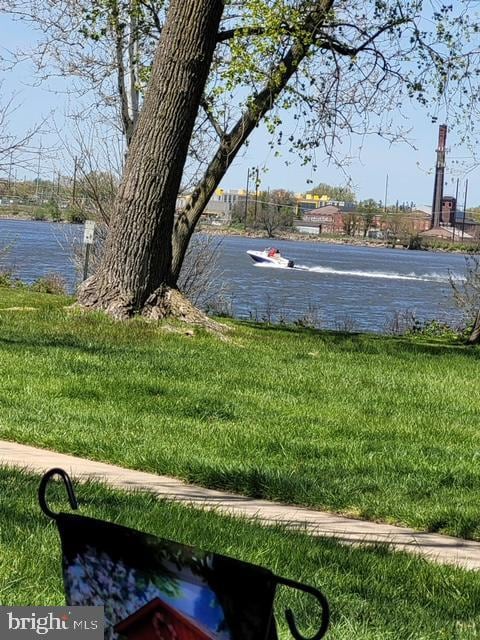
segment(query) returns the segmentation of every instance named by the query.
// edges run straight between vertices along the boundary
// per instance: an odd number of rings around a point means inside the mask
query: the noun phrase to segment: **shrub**
[[[10,270],[6,269],[0,269],[0,287],[9,287],[13,286],[13,282],[12,273]]]
[[[36,221],[43,221],[47,218],[47,213],[45,209],[43,208],[36,208],[33,212],[33,219]]]
[[[473,255],[465,257],[465,277],[462,279],[455,278],[454,274],[450,274],[450,285],[452,290],[454,301],[457,306],[461,311],[468,327],[472,327],[467,342],[474,344],[480,343],[480,257]]]
[[[306,309],[304,314],[293,321],[294,325],[305,328],[319,329],[322,325],[322,316],[320,308],[318,305],[310,301],[309,302]]]
[[[217,316],[217,317],[234,318],[233,302],[233,298],[227,296],[223,294],[218,295],[218,296],[210,298],[205,306],[205,310],[208,315]]]
[[[76,224],[83,224],[87,218],[87,213],[81,209],[75,208],[71,208],[66,211],[67,220],[71,223]]]
[[[410,309],[394,310],[386,320],[384,326],[384,332],[388,335],[404,335],[408,333],[417,333],[421,325],[420,321],[417,319],[415,310]]]
[[[394,335],[411,336],[440,337],[454,339],[460,337],[465,328],[461,327],[454,327],[447,323],[435,319],[429,320],[419,320],[416,316],[415,311],[410,309],[395,310],[390,318],[386,321],[384,329],[386,334]]]
[[[412,334],[425,336],[428,337],[434,337],[457,338],[461,335],[462,331],[460,328],[455,328],[447,323],[433,319],[433,320],[426,321],[419,323],[411,330],[406,332],[406,335]]]
[[[66,282],[62,277],[57,274],[51,273],[53,274],[47,274],[37,279],[31,286],[32,290],[40,293],[44,293],[60,295],[65,295],[67,292]]]
[[[54,221],[60,221],[62,216],[59,208],[58,203],[52,200],[48,204],[46,208],[49,217]]]
[[[422,239],[420,235],[417,233],[418,234],[413,234],[409,237],[407,247],[410,250],[420,250],[424,248],[422,243]]]
[[[24,283],[13,275],[13,270],[9,268],[0,268],[0,287],[8,287],[6,288],[20,287],[24,286]]]

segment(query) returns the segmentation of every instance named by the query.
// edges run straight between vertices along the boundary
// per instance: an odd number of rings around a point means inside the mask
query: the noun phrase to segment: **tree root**
[[[202,311],[196,307],[178,290],[166,286],[160,288],[148,298],[141,312],[142,316],[152,320],[175,319],[191,325],[195,325],[216,333],[224,333],[228,330],[227,326],[211,319]]]
[[[77,307],[88,310],[101,310],[111,317],[117,320],[126,320],[135,316],[140,316],[153,321],[172,319],[203,328],[215,333],[224,333],[228,331],[228,327],[210,318],[202,311],[196,307],[177,289],[164,285],[160,287],[152,294],[147,299],[141,308],[136,308],[132,296],[116,293],[109,289],[107,294],[100,295],[97,283],[94,276],[83,283],[79,289]]]

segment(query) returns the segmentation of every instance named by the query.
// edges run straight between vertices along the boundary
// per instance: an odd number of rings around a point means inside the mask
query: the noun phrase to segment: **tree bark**
[[[103,309],[115,317],[127,317],[145,308],[151,309],[169,297],[168,289],[176,284],[171,275],[173,229],[175,204],[195,120],[211,63],[221,16],[224,6],[223,0],[171,0],[166,23],[161,36],[153,64],[150,83],[129,151],[122,182],[115,203],[111,226],[103,258],[98,271],[81,286],[78,298],[79,304],[86,307]]]
[[[468,336],[467,344],[475,345],[476,344],[480,344],[480,310],[476,314],[473,326],[472,331],[469,337]]]

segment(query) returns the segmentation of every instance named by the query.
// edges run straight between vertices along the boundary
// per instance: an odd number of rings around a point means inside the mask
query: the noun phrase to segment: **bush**
[[[409,237],[408,242],[407,248],[410,250],[420,250],[424,248],[421,236],[417,233],[418,234],[414,234]]]
[[[459,328],[457,329],[446,323],[433,319],[434,320],[425,321],[419,324],[411,330],[406,332],[406,335],[420,335],[428,337],[434,337],[457,338],[462,334],[462,330]]]
[[[450,284],[452,291],[455,304],[461,310],[467,325],[471,329],[466,342],[473,344],[477,344],[480,340],[480,257],[473,255],[465,257],[465,277],[459,280],[450,273]]]
[[[66,210],[66,215],[67,219],[70,223],[77,224],[83,224],[87,218],[87,213],[80,209],[75,208],[75,209],[70,208]]]
[[[423,247],[426,249],[449,251],[454,251],[468,253],[480,253],[480,243],[471,241],[472,242],[461,242],[457,241],[453,242],[438,239],[424,238],[422,240]]]
[[[13,275],[13,270],[6,268],[4,269],[0,268],[0,287],[8,287],[6,288],[20,287],[24,286],[24,283]]]
[[[36,208],[33,212],[33,219],[36,221],[44,221],[47,217],[47,213],[45,209],[43,208]]]
[[[46,208],[49,217],[54,221],[60,221],[62,216],[58,205],[57,202],[53,201],[50,201]]]
[[[41,293],[45,293],[59,295],[66,295],[67,291],[66,284],[65,280],[57,274],[47,274],[37,279],[31,286],[31,290]]]
[[[4,270],[0,269],[0,287],[9,287],[13,286],[14,281],[12,277],[12,272],[9,270]]]
[[[408,309],[396,310],[386,322],[384,328],[386,334],[392,335],[411,336],[440,337],[453,339],[458,338],[462,335],[463,327],[453,327],[447,323],[435,319],[429,320],[421,320],[417,318],[414,310]]]
[[[384,328],[384,333],[388,335],[404,335],[408,333],[417,333],[421,325],[420,321],[417,319],[415,310],[409,309],[404,309],[400,310],[394,310],[385,321]]]

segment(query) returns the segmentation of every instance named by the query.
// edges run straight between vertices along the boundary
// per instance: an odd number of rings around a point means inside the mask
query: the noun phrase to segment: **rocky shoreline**
[[[359,237],[339,236],[335,237],[329,236],[301,234],[292,232],[278,232],[272,237],[262,230],[243,230],[227,227],[214,227],[210,225],[200,225],[197,231],[213,236],[225,237],[230,236],[257,239],[264,239],[267,244],[271,244],[278,240],[330,244],[361,246],[369,248],[387,248],[397,250],[409,250],[406,246],[400,243],[393,245],[384,241]],[[32,216],[22,213],[15,215],[0,213],[0,220],[13,221],[47,222],[61,224],[77,224],[64,219],[58,220],[45,219],[37,220]],[[459,253],[464,254],[480,252],[480,247],[472,247],[473,251],[465,251],[464,247],[458,248],[451,244],[445,247],[424,245],[418,250],[436,252]]]
[[[266,232],[249,230],[244,231],[222,227],[216,228],[205,225],[197,230],[210,235],[224,237],[230,236],[237,237],[243,237],[255,239],[264,239],[267,244],[273,244],[277,241],[292,241],[344,245],[361,246],[369,248],[386,248],[394,250],[410,250],[400,242],[394,245],[381,240],[367,239],[359,237],[330,237],[295,233],[281,232],[277,234],[273,237],[269,237]],[[465,254],[470,253],[461,248],[457,248],[452,245],[448,247],[434,246],[424,246],[420,249],[415,250],[434,252],[455,253]]]

